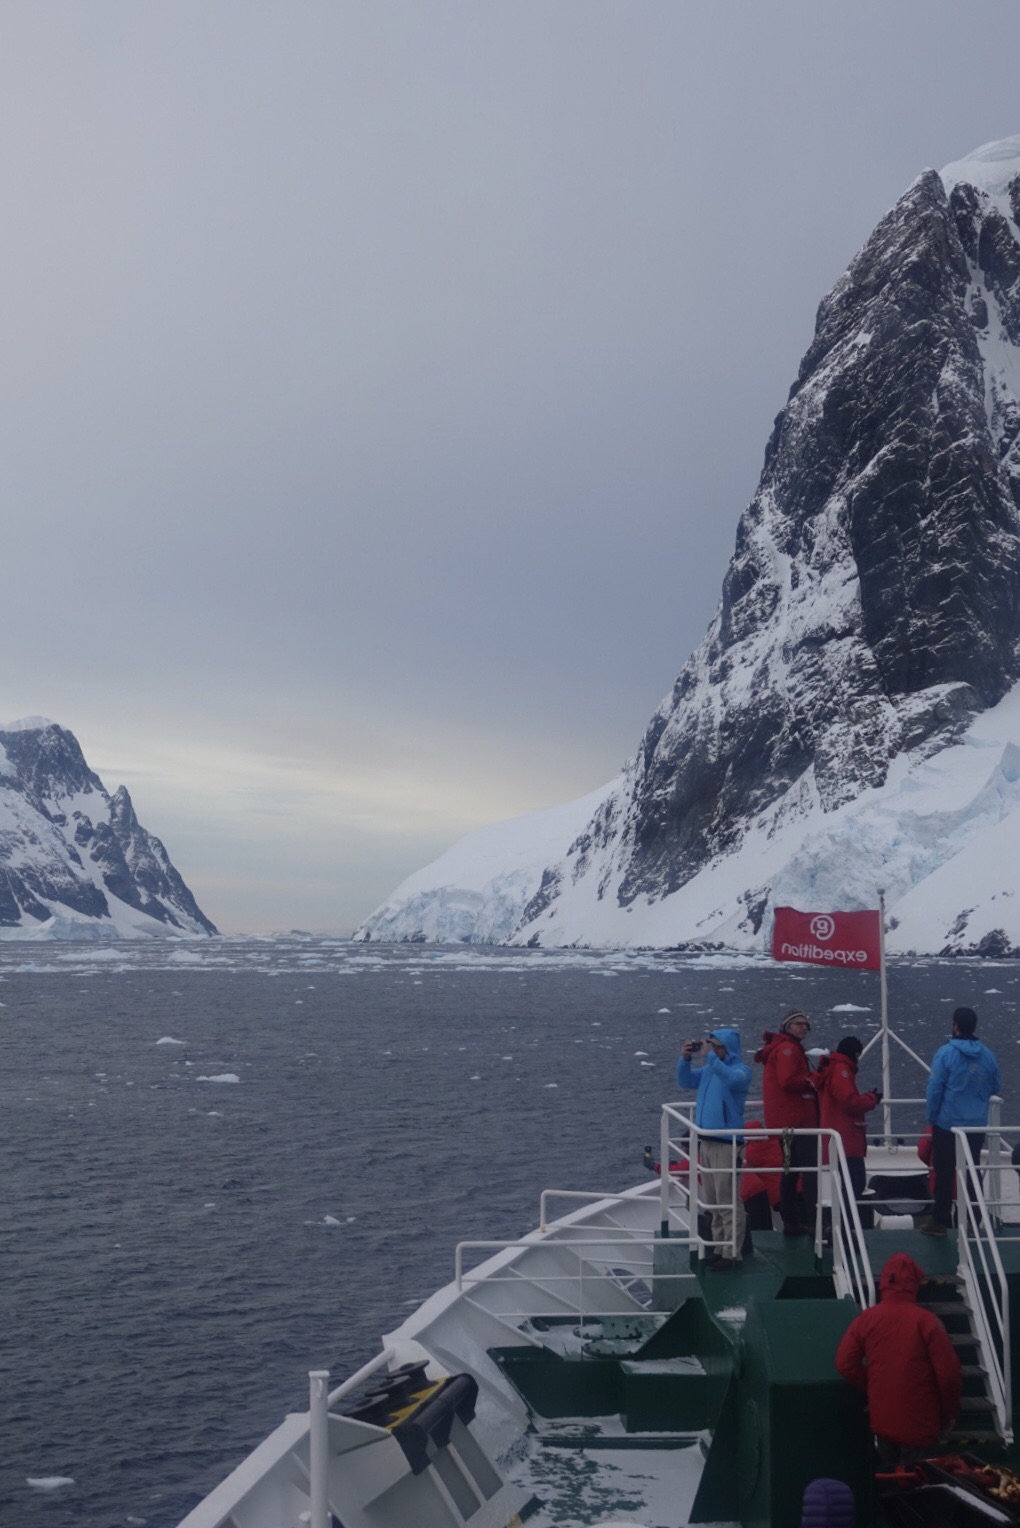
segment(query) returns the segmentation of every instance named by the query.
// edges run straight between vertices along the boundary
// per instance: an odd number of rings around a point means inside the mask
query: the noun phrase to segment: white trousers
[[[713,1252],[726,1258],[740,1258],[745,1234],[746,1216],[740,1194],[740,1174],[736,1167],[739,1148],[735,1142],[703,1138],[699,1142],[699,1157],[702,1203],[711,1212]]]

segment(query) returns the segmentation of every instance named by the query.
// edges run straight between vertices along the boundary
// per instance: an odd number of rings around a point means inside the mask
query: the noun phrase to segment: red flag
[[[879,970],[881,966],[879,913],[877,909],[855,912],[801,912],[791,907],[776,907],[772,940],[772,956],[775,960],[804,962],[851,970]]]

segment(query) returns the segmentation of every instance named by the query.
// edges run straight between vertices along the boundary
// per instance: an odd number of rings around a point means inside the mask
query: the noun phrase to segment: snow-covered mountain
[[[90,769],[73,734],[45,718],[30,718],[0,726],[0,937],[122,938],[145,935],[213,935],[217,930],[202,912],[161,844],[138,823],[128,791],[122,786],[110,797],[98,776]]]
[[[573,832],[575,805],[563,810],[561,848],[538,869],[513,846],[529,829],[487,830],[495,857],[482,867],[478,835],[405,883],[359,930],[362,937],[509,939],[512,943],[671,946],[695,941],[758,949],[768,937],[771,907],[786,902],[806,908],[874,906],[876,887],[885,887],[895,950],[995,950],[1020,947],[1020,856],[1020,732],[1020,143],[1019,137],[986,146],[940,173],[926,171],[908,188],[819,307],[814,339],[771,435],[757,493],[741,519],[717,614],[619,780],[602,792],[582,832]],[[444,911],[458,904],[457,871],[466,858],[474,864],[472,914],[451,923]],[[490,915],[497,882],[504,886],[498,921]],[[514,921],[507,876],[519,903]]]

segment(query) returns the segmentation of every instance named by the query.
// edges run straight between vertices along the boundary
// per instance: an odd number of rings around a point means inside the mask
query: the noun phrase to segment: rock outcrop
[[[160,841],[140,826],[127,791],[122,785],[111,797],[89,766],[73,733],[43,718],[31,718],[0,728],[0,933],[88,937],[151,934],[216,934],[215,927],[200,909]]]

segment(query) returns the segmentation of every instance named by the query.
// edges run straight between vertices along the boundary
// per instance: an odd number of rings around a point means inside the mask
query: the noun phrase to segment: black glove
[[[876,1101],[876,1105],[881,1102],[883,1097],[883,1093],[881,1089],[874,1089],[873,1091]]]

